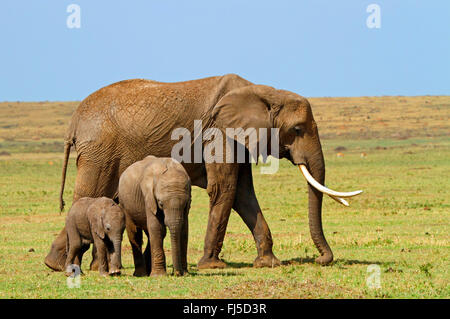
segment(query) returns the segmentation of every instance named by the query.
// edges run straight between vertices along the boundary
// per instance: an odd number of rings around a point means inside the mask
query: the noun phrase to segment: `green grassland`
[[[410,97],[312,98],[313,111],[319,127],[327,168],[327,186],[344,191],[364,189],[363,195],[350,199],[350,207],[342,207],[325,195],[323,213],[325,234],[335,255],[335,261],[329,266],[315,265],[314,260],[318,253],[310,238],[307,217],[307,185],[296,168],[284,160],[280,161],[280,169],[276,175],[261,175],[258,165],[254,167],[254,181],[260,205],[271,229],[274,242],[274,252],[283,263],[281,267],[257,269],[251,266],[257,252],[252,236],[237,214],[232,211],[221,256],[229,267],[217,270],[198,270],[196,264],[202,254],[208,214],[208,198],[205,190],[194,187],[190,221],[188,261],[190,275],[182,277],[135,278],[130,245],[125,233],[123,249],[123,273],[121,277],[104,278],[89,270],[90,252],[85,257],[80,288],[68,288],[65,275],[46,268],[43,262],[53,240],[64,224],[65,212],[59,214],[57,201],[61,176],[63,135],[77,102],[0,103],[0,298],[450,298],[450,245],[449,241],[450,219],[449,183],[450,169],[450,97],[427,97]],[[70,208],[76,171],[75,160],[71,157],[66,184],[65,200]],[[372,264],[379,265],[381,289],[368,288],[368,266]],[[170,241],[165,241],[169,273],[171,272]],[[336,157],[338,151],[344,156]]]

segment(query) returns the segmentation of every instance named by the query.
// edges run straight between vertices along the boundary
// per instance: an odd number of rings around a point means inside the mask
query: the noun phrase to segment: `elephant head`
[[[252,128],[279,128],[279,158],[286,158],[295,165],[299,166],[301,171],[308,182],[309,198],[309,225],[312,238],[321,255],[315,261],[321,264],[329,264],[333,259],[333,254],[325,238],[322,227],[322,201],[323,193],[330,195],[333,199],[345,205],[349,204],[342,198],[358,195],[361,191],[346,193],[336,192],[323,186],[325,179],[325,164],[317,127],[308,99],[288,91],[275,89],[271,87],[262,85],[250,85],[230,91],[219,100],[212,110],[211,117],[215,125],[220,128],[241,128],[245,130]]]

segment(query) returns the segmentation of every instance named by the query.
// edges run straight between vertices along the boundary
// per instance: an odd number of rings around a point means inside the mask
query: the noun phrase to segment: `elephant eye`
[[[298,136],[302,136],[303,134],[303,129],[302,127],[297,125],[297,126],[294,127],[295,134]]]

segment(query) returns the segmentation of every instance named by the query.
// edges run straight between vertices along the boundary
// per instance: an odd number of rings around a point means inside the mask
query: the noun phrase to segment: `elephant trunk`
[[[184,271],[182,263],[182,253],[181,236],[183,221],[182,219],[173,219],[168,222],[168,226],[170,233],[171,239],[172,257],[174,272],[175,276],[180,276],[184,274]]]
[[[333,259],[333,254],[325,238],[322,225],[322,203],[323,195],[320,191],[308,184],[309,200],[309,211],[308,215],[309,219],[309,226],[312,239],[314,243],[321,255],[316,260],[317,263],[322,264],[329,264]],[[325,177],[325,167],[323,154],[320,148],[313,156],[308,159],[308,165],[311,173],[315,180],[324,185]]]
[[[120,239],[117,239],[113,240],[113,248],[114,250],[111,257],[111,269],[109,269],[110,274],[113,275],[119,275],[120,273],[121,259],[121,241]]]

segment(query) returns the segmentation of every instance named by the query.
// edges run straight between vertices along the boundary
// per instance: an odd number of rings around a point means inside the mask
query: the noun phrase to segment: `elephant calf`
[[[70,275],[69,266],[73,264],[77,265],[81,268],[81,262],[84,252],[89,249],[90,244],[93,243],[98,255],[99,271],[101,275],[112,275],[120,275],[121,257],[121,246],[122,238],[125,227],[125,215],[117,204],[112,200],[106,197],[96,198],[83,197],[76,201],[72,206],[66,218],[67,240],[66,248],[67,256],[65,267],[68,276]]]
[[[188,217],[191,200],[191,182],[189,177],[182,165],[170,158],[159,158],[152,156],[147,157],[131,165],[122,174],[119,181],[119,202],[125,213],[127,233],[131,244],[135,266],[134,276],[159,275],[166,275],[166,265],[163,247],[163,240],[166,234],[166,226],[168,226],[171,236],[172,255],[173,265],[175,275],[183,275],[187,270]],[[146,249],[145,258],[142,252],[142,230],[149,236],[149,244]]]

